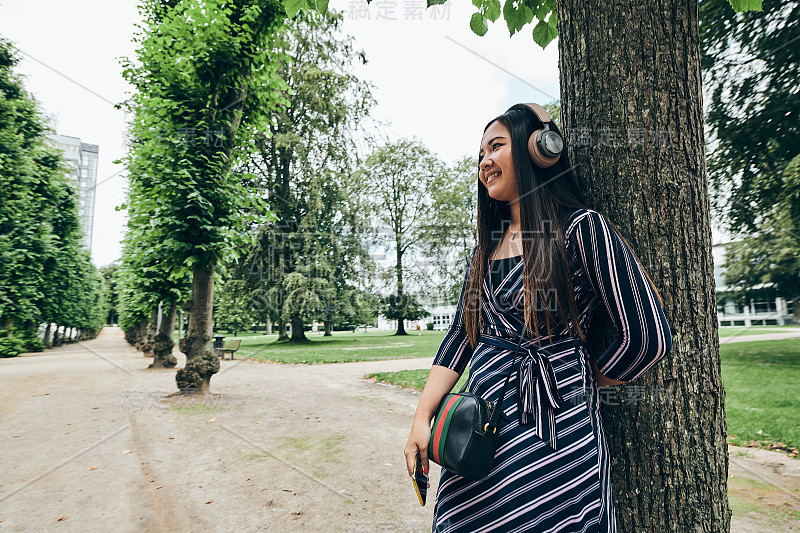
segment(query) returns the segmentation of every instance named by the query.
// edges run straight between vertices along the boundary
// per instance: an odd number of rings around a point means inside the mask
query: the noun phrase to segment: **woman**
[[[435,505],[432,531],[437,533],[516,532],[615,532],[616,527],[610,482],[610,465],[599,405],[599,388],[625,383],[638,377],[671,352],[672,338],[657,291],[627,242],[605,216],[587,207],[565,153],[559,153],[563,139],[542,106],[518,103],[487,125],[480,145],[477,230],[478,240],[467,269],[454,320],[440,346],[418,405],[405,452],[409,475],[419,452],[426,474],[429,469],[427,451],[431,433],[430,423],[442,398],[449,393],[469,363],[468,390],[494,402],[509,371],[513,373],[501,407],[508,420],[501,428],[491,473],[481,481],[472,481],[442,469]],[[608,315],[619,335],[594,361],[583,344],[595,313]],[[550,391],[541,373],[553,371],[558,391]],[[537,142],[534,131],[547,129],[559,136]],[[513,354],[523,328],[522,345],[512,369]]]

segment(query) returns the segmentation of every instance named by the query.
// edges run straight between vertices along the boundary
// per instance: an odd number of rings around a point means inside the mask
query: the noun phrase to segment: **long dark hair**
[[[555,165],[545,169],[537,167],[532,163],[527,146],[530,135],[544,125],[535,113],[525,104],[516,104],[487,124],[483,132],[496,120],[506,126],[511,135],[511,154],[518,188],[522,242],[524,311],[525,333],[540,342],[540,323],[544,320],[548,337],[552,335],[553,318],[551,311],[555,311],[562,325],[572,321],[580,338],[585,342],[585,335],[580,326],[571,273],[564,240],[564,227],[570,215],[579,209],[589,209],[566,152],[566,144],[559,160]],[[492,199],[484,185],[478,180],[477,227],[477,249],[473,257],[465,295],[464,322],[469,342],[473,348],[477,345],[482,329],[482,285],[490,257],[499,244],[511,220],[510,203]],[[552,121],[548,127],[562,135],[560,131]]]

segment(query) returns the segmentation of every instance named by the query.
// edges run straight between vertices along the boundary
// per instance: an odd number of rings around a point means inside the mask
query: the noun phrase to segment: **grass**
[[[721,345],[721,356],[722,378],[726,393],[726,407],[729,441],[740,446],[755,441],[765,444],[777,441],[789,446],[800,447],[800,364],[800,342],[797,338],[784,340],[740,342]],[[366,376],[376,381],[421,390],[424,386],[429,373],[429,369],[370,374]],[[454,389],[459,389],[466,375],[466,371]]]
[[[396,336],[393,331],[374,331],[366,332],[360,331],[356,333],[348,332],[336,332],[331,336],[326,337],[320,334],[307,334],[309,342],[301,344],[285,342],[277,342],[277,336],[249,338],[243,338],[237,356],[241,355],[260,360],[283,363],[332,363],[422,357],[432,357],[436,352],[444,336],[444,331],[432,331],[412,332],[405,336]]]
[[[718,329],[718,335],[720,338],[727,337],[732,337],[746,335],[752,335],[776,333],[780,333],[800,329],[800,326],[752,326],[750,327],[723,327]]]
[[[778,441],[791,446],[800,447],[800,362],[800,343],[797,338],[783,340],[733,343],[721,346],[722,362],[722,377],[726,392],[726,407],[729,441],[741,445],[753,440],[760,442]]]
[[[423,389],[429,374],[429,369],[422,369],[418,370],[406,370],[395,372],[384,372],[368,374],[365,377],[380,383],[386,383],[419,390]],[[451,390],[458,391],[466,381],[468,376],[468,367]]]

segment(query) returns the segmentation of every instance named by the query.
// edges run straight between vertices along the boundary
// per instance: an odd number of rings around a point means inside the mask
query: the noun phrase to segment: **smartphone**
[[[427,489],[428,485],[428,476],[424,473],[424,469],[421,462],[420,454],[417,454],[413,471],[412,481],[421,506],[424,506],[426,502]]]

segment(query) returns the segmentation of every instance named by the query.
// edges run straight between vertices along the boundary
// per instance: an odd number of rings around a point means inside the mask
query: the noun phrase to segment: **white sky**
[[[467,0],[449,1],[449,6],[440,6],[437,20],[422,0],[375,0],[365,9],[365,0],[332,0],[329,8],[345,12],[344,31],[355,37],[355,47],[365,51],[369,62],[359,74],[374,83],[378,106],[372,116],[390,122],[387,133],[392,137],[417,137],[448,163],[465,154],[475,154],[485,123],[511,105],[520,101],[551,102],[559,97],[557,39],[543,51],[531,40],[532,26],[511,37],[501,18],[483,38],[472,33],[467,22],[475,8]],[[135,54],[131,40],[138,18],[137,3],[131,0],[75,0],[68,2],[52,0],[0,0],[0,33],[23,53],[17,71],[24,75],[26,87],[56,121],[58,134],[74,136],[100,147],[92,252],[94,263],[100,267],[118,258],[125,218],[115,207],[123,202],[126,183],[121,166],[112,163],[124,155],[124,114],[112,105],[124,99],[129,88],[121,75],[120,57]],[[422,20],[412,18],[412,12],[422,13]],[[355,12],[356,7],[369,14]]]

